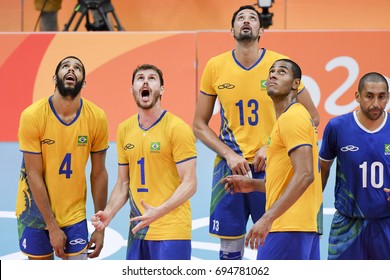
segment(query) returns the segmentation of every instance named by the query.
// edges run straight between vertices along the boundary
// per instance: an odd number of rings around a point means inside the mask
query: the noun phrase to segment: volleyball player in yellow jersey
[[[145,64],[134,69],[132,80],[132,92],[138,108],[138,113],[120,124],[117,132],[118,178],[105,210],[97,212],[92,218],[92,224],[98,229],[104,229],[128,199],[131,207],[129,238],[126,259],[146,260],[177,259],[191,259],[191,230],[192,218],[189,198],[196,192],[196,153],[195,138],[191,129],[184,121],[161,107],[161,100],[164,90],[164,83],[162,71],[153,65]]]
[[[88,256],[92,258],[99,256],[103,243],[103,232],[94,231],[88,243],[88,233],[86,217],[86,167],[88,159],[91,155],[91,189],[95,210],[104,209],[107,198],[108,175],[105,165],[106,150],[108,149],[108,130],[107,119],[104,111],[89,101],[80,97],[80,92],[85,83],[85,69],[83,63],[77,57],[69,56],[60,61],[56,68],[54,78],[55,88],[53,96],[43,98],[26,108],[21,115],[18,136],[20,149],[23,153],[23,160],[18,190],[16,212],[18,224],[20,250],[31,259],[54,259],[53,250],[56,256],[63,259],[87,259],[86,247],[95,246],[95,250]]]
[[[277,120],[272,131],[267,145],[266,176],[266,181],[264,189],[264,180],[251,179],[245,176],[239,175],[229,176],[222,181],[227,183],[226,189],[231,192],[265,191],[266,197],[266,212],[254,225],[248,233],[246,239],[246,245],[258,249],[257,259],[265,260],[300,259],[308,260],[315,259],[320,259],[318,224],[317,219],[321,212],[322,196],[322,190],[318,151],[318,140],[316,128],[307,110],[300,104],[296,100],[299,85],[301,78],[301,69],[296,63],[288,59],[282,59],[275,62],[270,69],[267,84],[268,95],[273,99]]]
[[[254,178],[264,178],[265,145],[276,119],[272,101],[267,94],[265,83],[270,67],[275,60],[286,56],[263,48],[259,49],[259,40],[263,33],[261,25],[259,12],[252,6],[242,6],[233,15],[231,24],[232,28],[231,32],[235,40],[235,49],[224,53],[209,60],[204,70],[201,80],[199,96],[194,119],[194,131],[196,136],[207,146],[217,154],[214,166],[210,215],[209,232],[221,239],[220,259],[242,259],[244,248],[244,238],[249,215],[255,223],[265,211],[265,195],[261,193],[239,194],[235,196],[226,195],[220,180],[228,174],[246,174],[250,172]],[[307,91],[302,84],[299,89],[299,101],[307,108],[316,124],[319,124],[319,117],[315,107]],[[221,124],[219,138],[208,125],[213,112],[217,97],[221,106],[220,110]]]

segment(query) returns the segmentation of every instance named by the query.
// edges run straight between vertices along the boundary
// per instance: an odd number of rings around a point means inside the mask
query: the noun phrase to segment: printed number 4
[[[71,168],[71,154],[69,153],[67,153],[64,158],[59,169],[59,174],[65,174],[68,180],[73,172]]]

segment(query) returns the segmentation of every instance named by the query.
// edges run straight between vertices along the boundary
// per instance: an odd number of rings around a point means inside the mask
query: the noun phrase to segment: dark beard
[[[83,82],[76,82],[76,84],[74,88],[66,88],[64,83],[57,75],[57,86],[58,90],[61,95],[61,96],[66,97],[70,96],[73,99],[78,96],[82,88],[82,86]]]
[[[234,33],[234,39],[239,42],[249,42],[257,40],[258,38],[254,36],[252,32],[248,33],[243,33],[239,32],[238,34]]]

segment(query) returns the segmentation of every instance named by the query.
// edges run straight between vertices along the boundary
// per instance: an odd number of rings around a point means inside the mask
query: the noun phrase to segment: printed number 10
[[[383,178],[384,168],[383,164],[380,162],[373,162],[371,165],[370,171],[371,175],[370,182],[371,180],[371,185],[375,188],[380,188],[383,186],[384,180]],[[362,171],[362,186],[363,188],[367,188],[367,182],[368,178],[367,173],[367,162],[363,162],[359,167]]]

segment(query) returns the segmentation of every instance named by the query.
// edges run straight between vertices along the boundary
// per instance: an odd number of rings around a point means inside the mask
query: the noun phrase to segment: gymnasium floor
[[[18,245],[16,219],[14,214],[18,179],[22,155],[16,142],[2,142],[0,145],[0,177],[2,182],[0,188],[0,227],[1,231],[0,242],[0,259],[5,260],[16,260],[25,259],[24,255],[20,253]],[[218,260],[219,246],[219,239],[212,237],[208,234],[208,223],[211,179],[214,154],[200,142],[197,142],[198,156],[197,166],[198,186],[198,191],[191,199],[193,215],[193,223],[192,254],[192,259],[214,260]],[[125,259],[127,242],[129,215],[129,207],[127,203],[115,217],[106,231],[105,238],[105,246],[99,258],[109,260],[121,260]],[[333,201],[334,167],[333,165],[327,188],[324,193],[324,234],[321,239],[321,259],[326,259],[327,255],[328,236],[333,210]],[[108,151],[106,163],[109,175],[109,194],[117,178],[117,169],[116,150],[115,143],[112,142]],[[89,218],[93,215],[92,208],[91,197],[90,192],[88,194],[87,217]],[[256,259],[256,252],[246,248],[245,255],[245,259]]]

